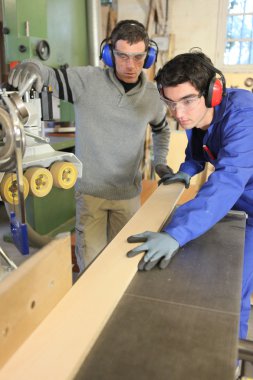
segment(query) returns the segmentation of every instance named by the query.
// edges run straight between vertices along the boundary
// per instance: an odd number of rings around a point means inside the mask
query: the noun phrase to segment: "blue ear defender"
[[[151,67],[156,61],[157,57],[158,49],[150,46],[148,49],[147,55],[144,63],[143,68],[147,69]]]
[[[113,58],[113,54],[111,44],[108,44],[108,43],[104,45],[102,49],[100,49],[101,53],[100,52],[100,57],[106,66],[113,67],[114,65]],[[102,45],[105,41],[106,40],[102,41],[101,46],[102,48]]]

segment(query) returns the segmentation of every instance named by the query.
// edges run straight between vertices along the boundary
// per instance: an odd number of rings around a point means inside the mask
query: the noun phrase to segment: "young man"
[[[75,112],[76,134],[75,153],[83,164],[82,179],[78,180],[76,188],[76,255],[80,270],[84,269],[83,258],[86,267],[120,230],[132,216],[140,206],[140,198],[142,175],[140,167],[143,156],[143,152],[147,123],[152,127],[154,147],[154,161],[157,173],[161,176],[172,171],[166,166],[169,140],[169,130],[166,118],[166,109],[162,104],[156,87],[153,83],[148,82],[142,69],[153,64],[157,53],[142,24],[134,20],[126,20],[118,23],[112,32],[111,37],[101,43],[101,57],[108,67],[103,69],[98,67],[76,67],[65,70],[53,69],[43,65],[37,60],[28,60],[16,67],[10,74],[8,82],[15,87],[22,87],[22,83],[35,73],[38,78],[35,84],[36,90],[40,92],[43,84],[51,86],[55,96],[73,103]]]
[[[211,162],[214,166],[215,170],[200,190],[195,198],[178,208],[175,212],[170,222],[161,233],[147,232],[130,237],[129,242],[146,242],[128,253],[130,257],[146,250],[144,258],[139,265],[139,270],[149,270],[157,264],[162,268],[167,266],[171,258],[181,246],[203,234],[226,215],[230,209],[245,211],[248,215],[246,227],[242,292],[240,331],[240,337],[245,338],[247,334],[247,327],[250,311],[250,296],[253,291],[253,94],[247,90],[225,88],[225,79],[220,71],[215,68],[208,57],[201,52],[180,54],[167,63],[159,72],[156,79],[162,100],[166,103],[170,111],[181,127],[186,130],[188,141],[185,163],[181,164],[179,172],[162,180],[166,184],[180,181],[189,186],[190,178],[203,170],[206,162]],[[220,74],[220,79],[216,78],[216,73]]]

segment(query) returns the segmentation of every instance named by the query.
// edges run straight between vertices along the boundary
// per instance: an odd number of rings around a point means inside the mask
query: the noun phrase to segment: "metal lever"
[[[17,269],[17,267],[15,263],[7,256],[1,247],[0,248],[0,255],[2,256],[9,266],[13,268],[13,269]]]
[[[22,98],[25,93],[29,88],[30,90],[30,88],[37,78],[37,75],[36,74],[32,74],[32,75],[29,79],[25,84],[23,88],[18,92],[18,95]]]
[[[48,143],[50,142],[50,138],[46,137],[45,138],[34,134],[25,130],[25,134],[30,137],[34,138],[35,140],[43,142]]]

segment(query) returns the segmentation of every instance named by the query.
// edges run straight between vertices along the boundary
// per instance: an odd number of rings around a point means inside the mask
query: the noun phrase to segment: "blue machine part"
[[[29,253],[29,245],[28,234],[27,225],[24,223],[19,222],[16,217],[15,212],[11,211],[13,212],[10,212],[10,220],[11,234],[15,245],[23,255],[28,255]]]

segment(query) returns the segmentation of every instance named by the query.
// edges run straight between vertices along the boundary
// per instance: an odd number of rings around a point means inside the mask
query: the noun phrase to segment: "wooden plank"
[[[56,239],[25,261],[18,269],[14,271],[0,283],[0,303],[1,307],[0,320],[0,368],[27,338],[72,286],[72,271],[70,243],[70,236],[66,236],[62,238]]]
[[[141,205],[143,205],[155,190],[157,189],[158,185],[156,180],[143,180],[142,183],[141,201]]]
[[[126,252],[135,246],[127,243],[127,236],[147,230],[158,231],[168,218],[184,188],[182,184],[174,184],[169,186],[159,186],[158,188],[88,269],[65,296],[0,371],[0,379],[10,379],[14,380],[27,379],[48,380],[63,379],[73,379],[83,361],[89,352],[121,297],[135,274],[140,256],[135,257],[130,259],[126,257]]]
[[[143,180],[142,183],[141,203],[142,204],[146,203],[145,202],[150,196],[157,188],[158,187],[157,182],[157,180]],[[199,190],[199,186],[195,185],[191,185],[189,188],[184,191],[178,201],[178,205],[182,205],[183,203],[187,202],[195,197]]]

